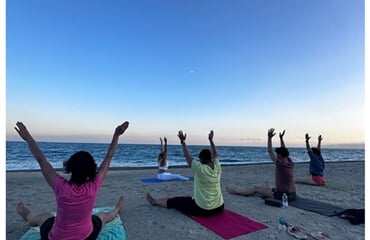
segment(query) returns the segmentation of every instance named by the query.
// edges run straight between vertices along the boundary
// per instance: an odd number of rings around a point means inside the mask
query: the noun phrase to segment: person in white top
[[[158,155],[158,168],[157,179],[163,181],[175,180],[179,180],[186,181],[190,179],[189,177],[186,177],[179,174],[173,174],[169,172],[168,171],[167,153],[167,140],[165,136],[164,138],[164,148],[163,145],[163,141],[161,137],[160,140],[161,143],[160,148],[160,152]]]

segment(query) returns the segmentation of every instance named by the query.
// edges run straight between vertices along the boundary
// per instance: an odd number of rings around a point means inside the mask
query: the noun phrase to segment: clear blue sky
[[[7,2],[6,35],[6,128],[7,140],[20,140],[13,128],[17,120],[26,124],[37,140],[56,141],[109,142],[115,126],[125,120],[130,120],[130,127],[123,142],[130,143],[158,143],[159,136],[167,136],[170,144],[177,144],[177,131],[181,129],[188,133],[188,144],[207,144],[207,134],[210,129],[215,130],[215,142],[219,145],[265,146],[268,127],[274,127],[278,131],[285,129],[287,145],[303,145],[305,132],[311,133],[315,144],[318,134],[323,134],[324,144],[361,143],[365,140],[364,59],[364,0],[312,0],[306,1],[288,0],[225,0],[109,1],[73,0],[55,1],[16,0]]]

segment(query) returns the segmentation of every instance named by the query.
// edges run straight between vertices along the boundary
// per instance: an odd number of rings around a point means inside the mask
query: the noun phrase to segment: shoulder
[[[198,161],[194,159],[193,159],[191,163],[191,168],[193,169],[200,168],[202,164]]]
[[[68,180],[67,180],[63,177],[59,175],[58,175],[54,178],[53,183],[53,185],[57,185],[61,184],[68,183]]]
[[[293,167],[294,167],[294,163],[292,159],[290,158],[288,158],[288,160],[287,165]]]
[[[96,183],[100,183],[104,180],[103,179],[101,176],[97,175],[96,176],[93,182]]]
[[[57,192],[64,191],[61,189],[63,189],[67,188],[69,184],[68,180],[67,180],[63,177],[59,175],[55,177],[53,181],[52,187],[56,193]]]
[[[220,164],[218,157],[214,158],[213,159],[214,164]]]

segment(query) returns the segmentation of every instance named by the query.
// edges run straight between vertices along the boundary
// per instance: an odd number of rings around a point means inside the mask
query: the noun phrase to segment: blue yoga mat
[[[104,226],[99,234],[97,240],[126,240],[126,233],[119,215],[117,215],[115,219],[105,225]],[[40,231],[39,227],[32,227],[19,239],[22,240],[40,240]],[[106,212],[110,211],[114,209],[114,206],[107,206],[105,207],[94,208],[93,210],[93,214],[100,212]]]
[[[158,183],[162,182],[177,181],[185,181],[183,180],[176,179],[170,180],[160,180],[156,178],[143,178],[139,180],[144,183]],[[193,177],[186,176],[191,179],[188,180],[193,180]]]

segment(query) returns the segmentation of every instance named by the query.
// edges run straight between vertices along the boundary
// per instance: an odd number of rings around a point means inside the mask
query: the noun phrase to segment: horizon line
[[[330,144],[322,146],[323,149],[327,148],[332,149],[336,148],[343,149],[354,149],[365,150],[365,142],[361,142],[357,143],[346,143]],[[36,142],[41,143],[69,143],[76,144],[80,143],[89,144],[110,144],[110,142],[88,141],[72,141],[52,140],[42,140]],[[230,145],[220,144],[222,145],[217,145],[215,146],[224,147],[267,147],[263,145]],[[145,142],[147,143],[139,142],[135,143],[133,142],[129,142],[131,143],[125,142],[127,143],[120,143],[118,144],[137,145],[158,145],[157,143],[153,143]],[[293,144],[287,149],[292,148],[305,148],[304,144],[301,145]],[[187,144],[187,146],[206,146],[209,144]],[[22,140],[6,140],[6,142],[25,142]],[[167,144],[170,146],[176,146],[181,144],[179,143],[177,144]]]

